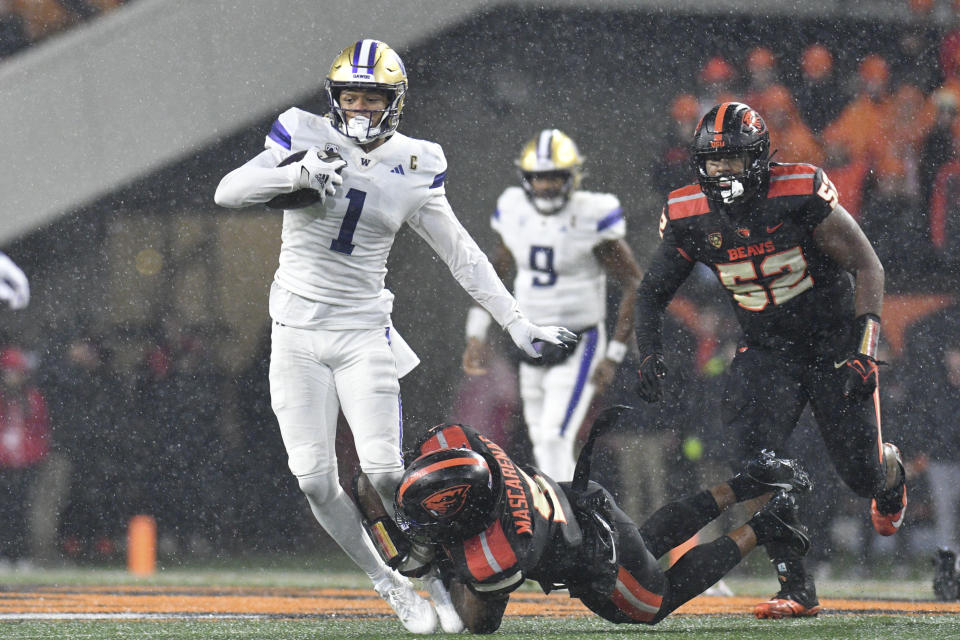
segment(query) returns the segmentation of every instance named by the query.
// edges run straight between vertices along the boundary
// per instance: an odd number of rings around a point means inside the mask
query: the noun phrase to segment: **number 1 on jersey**
[[[349,203],[340,228],[339,233],[337,238],[331,241],[330,249],[350,256],[355,246],[352,241],[355,230],[365,202],[366,192],[350,188],[346,194]]]

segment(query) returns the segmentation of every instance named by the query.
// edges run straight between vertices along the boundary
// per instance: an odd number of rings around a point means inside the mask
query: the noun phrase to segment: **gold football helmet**
[[[579,188],[583,175],[583,159],[574,141],[559,129],[545,129],[525,144],[516,163],[520,173],[521,185],[533,205],[543,214],[554,214],[566,204],[574,190]],[[548,180],[553,184],[545,185],[541,183]],[[540,179],[537,185],[533,184],[535,179]]]
[[[401,118],[408,83],[405,68],[398,54],[384,42],[365,38],[344,49],[335,59],[324,83],[331,110],[331,118],[338,131],[362,144],[390,135],[396,130]],[[381,91],[387,93],[388,105],[384,110],[352,117],[349,125],[339,104],[339,95],[345,89],[360,89]],[[375,123],[375,113],[382,114],[380,120]]]

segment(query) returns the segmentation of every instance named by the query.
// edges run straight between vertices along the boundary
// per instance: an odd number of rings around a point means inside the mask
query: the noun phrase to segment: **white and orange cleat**
[[[777,596],[755,606],[753,612],[756,618],[763,619],[777,619],[793,617],[813,617],[817,616],[821,608],[818,602],[811,606],[806,606],[786,594],[777,594]]]
[[[780,591],[769,600],[758,604],[754,607],[753,612],[756,618],[765,619],[775,619],[817,616],[821,609],[816,593],[816,588],[812,577],[808,574],[801,577],[797,576],[787,578]],[[780,579],[783,583],[783,575]]]
[[[905,478],[905,472],[900,451],[896,446],[890,443],[884,443],[885,454],[888,461],[893,458],[900,468],[900,481],[893,487],[885,491],[871,502],[871,518],[874,529],[882,536],[890,536],[896,534],[903,522],[907,503],[907,490]]]

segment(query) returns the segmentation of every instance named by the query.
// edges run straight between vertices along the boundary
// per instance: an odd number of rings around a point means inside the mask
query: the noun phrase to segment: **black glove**
[[[638,371],[639,380],[636,389],[636,393],[644,400],[651,403],[659,401],[662,397],[662,391],[660,380],[666,377],[668,371],[663,356],[657,353],[647,355],[642,361]]]
[[[855,399],[865,399],[872,395],[877,387],[878,377],[878,361],[864,354],[854,354],[845,360],[841,366],[844,378],[843,387],[843,395],[848,398]]]
[[[880,319],[876,315],[867,313],[857,317],[855,321],[854,336],[857,342],[854,346],[853,353],[844,362],[835,364],[836,368],[842,370],[843,380],[842,394],[846,397],[852,399],[864,399],[872,395],[877,387],[878,377],[878,362],[876,358],[880,329]]]

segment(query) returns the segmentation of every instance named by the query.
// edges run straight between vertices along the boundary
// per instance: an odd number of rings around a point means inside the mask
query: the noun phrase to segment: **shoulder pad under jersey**
[[[500,195],[497,200],[495,209],[492,215],[492,223],[495,228],[497,223],[507,218],[515,217],[517,211],[532,210],[532,205],[530,205],[526,194],[520,186],[509,186]]]
[[[444,187],[447,169],[447,162],[441,146],[433,142],[409,137],[396,132],[391,139],[393,146],[390,153],[403,157],[405,163],[409,160],[409,165],[416,171],[432,175],[433,179],[429,187],[433,189]]]
[[[592,220],[597,232],[602,232],[618,224],[625,226],[625,220],[622,207],[619,198],[613,194],[587,191],[575,191],[571,199],[571,204],[576,207],[577,216],[588,216],[588,219]]]
[[[279,115],[272,125],[265,141],[265,148],[278,148],[288,151],[292,150],[292,139],[305,128],[323,128],[329,126],[329,122],[325,118],[294,107],[287,110]]]
[[[800,196],[813,195],[815,191],[815,185],[817,174],[822,172],[818,167],[804,163],[791,163],[787,164],[771,163],[770,168],[770,182],[767,197],[772,198],[788,196]]]
[[[672,221],[704,214],[710,211],[708,200],[697,183],[669,192],[665,212],[667,220]]]

